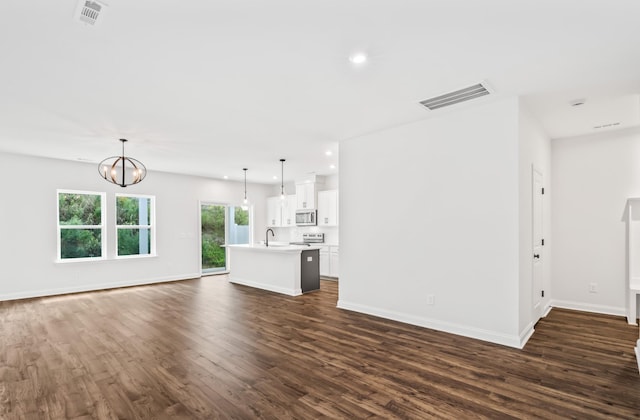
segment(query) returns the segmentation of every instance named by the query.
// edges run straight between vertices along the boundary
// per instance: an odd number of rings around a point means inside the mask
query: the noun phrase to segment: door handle
[[[539,254],[534,254],[533,256],[534,258],[538,258],[539,260],[540,256]]]

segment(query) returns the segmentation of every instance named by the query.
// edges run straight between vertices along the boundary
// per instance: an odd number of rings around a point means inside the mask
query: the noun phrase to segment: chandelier
[[[126,139],[119,139],[122,143],[122,156],[112,156],[105,159],[98,165],[99,172],[102,177],[109,182],[124,187],[136,184],[142,181],[145,177],[147,173],[146,167],[139,161],[133,158],[125,156],[124,150],[124,146],[127,141]]]

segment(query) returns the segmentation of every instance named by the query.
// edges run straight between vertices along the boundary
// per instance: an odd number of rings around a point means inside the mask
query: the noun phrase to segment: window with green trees
[[[116,194],[116,206],[117,256],[130,256],[155,255],[154,208],[155,199],[151,196],[144,196]]]
[[[58,190],[58,256],[60,260],[79,259],[99,259],[104,257],[105,241],[104,229],[105,221],[105,193]]]

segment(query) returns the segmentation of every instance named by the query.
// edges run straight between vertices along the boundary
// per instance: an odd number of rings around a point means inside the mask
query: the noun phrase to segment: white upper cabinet
[[[275,197],[267,197],[267,227],[282,227],[282,212],[283,208],[282,201],[279,196]]]
[[[300,183],[296,185],[296,189],[297,209],[316,209],[316,187],[315,183]]]
[[[318,226],[338,226],[338,190],[318,191]]]
[[[279,196],[267,198],[267,227],[292,227],[296,225],[295,215],[296,209],[296,195],[287,195],[283,201]]]
[[[296,217],[295,217],[297,202],[296,195],[287,195],[284,201],[282,211],[282,226],[287,227],[292,227],[296,225]]]

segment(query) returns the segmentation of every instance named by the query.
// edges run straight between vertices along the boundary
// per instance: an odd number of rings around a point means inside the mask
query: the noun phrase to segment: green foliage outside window
[[[146,208],[146,217],[147,223],[142,223],[147,225],[151,219],[151,199],[143,197],[130,197],[118,196],[116,198],[117,218],[116,225],[141,225],[139,211],[141,201],[146,201],[147,205]]]
[[[148,197],[140,197],[116,196],[116,207],[117,241],[117,256],[143,255],[147,255],[151,253],[151,214],[152,200]],[[139,226],[139,228],[130,228],[125,226]],[[141,207],[145,210],[140,214]]]
[[[61,259],[83,258],[102,257],[102,241],[100,229],[61,229]]]
[[[101,225],[101,196],[92,194],[83,194],[59,193],[59,217],[60,225]]]
[[[226,267],[226,254],[224,246],[225,242],[225,206],[213,205],[203,205],[201,211],[202,235],[202,269]]]
[[[229,213],[229,222],[239,226],[249,226],[249,210],[244,210],[240,207],[227,207],[223,205],[202,205],[201,211],[202,233],[202,266],[203,270],[216,271],[215,269],[224,269],[226,266],[226,250],[224,246],[227,240],[226,236],[225,215],[228,209],[233,213]]]
[[[63,193],[58,194],[58,207],[60,231],[60,259],[84,258],[102,257],[102,218],[101,195],[97,194]],[[84,226],[84,228],[73,228],[73,226]]]
[[[235,222],[237,225],[244,226],[248,226],[249,224],[249,212],[248,210],[244,210],[240,207],[235,207]]]
[[[148,252],[151,248],[151,236],[150,229],[118,229],[118,256],[140,255],[140,243],[141,239],[140,230],[148,232],[143,236],[146,243],[142,248]]]

